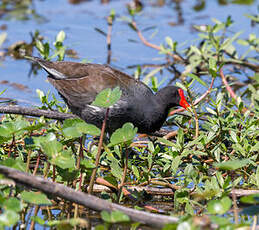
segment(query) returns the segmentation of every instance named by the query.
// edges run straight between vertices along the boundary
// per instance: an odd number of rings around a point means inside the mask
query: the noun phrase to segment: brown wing
[[[103,90],[107,88],[114,88],[119,86],[123,93],[123,95],[127,94],[134,96],[134,89],[137,82],[135,79],[121,72],[110,67],[96,64],[86,64],[73,63],[72,66],[77,67],[76,72],[80,69],[82,70],[76,76],[74,71],[74,74],[69,74],[68,78],[64,79],[53,79],[50,74],[48,79],[65,99],[67,100],[68,104],[78,107],[82,107],[93,102],[97,94]],[[63,70],[62,68],[62,74],[70,73],[65,64],[64,67],[62,61]],[[143,83],[139,83],[145,87],[147,87]],[[61,69],[56,69],[57,71],[61,71]],[[76,66],[75,64],[80,64]]]
[[[35,57],[29,57],[29,59],[37,63],[43,67],[46,72],[50,73],[48,79],[65,99],[68,104],[81,108],[87,104],[91,104],[95,98],[98,93],[107,88],[114,88],[119,86],[122,91],[122,101],[124,96],[130,97],[133,100],[141,98],[143,95],[148,97],[153,94],[152,90],[140,81],[136,80],[128,75],[107,65],[93,64],[87,64],[71,62],[54,62],[46,61],[42,59]]]

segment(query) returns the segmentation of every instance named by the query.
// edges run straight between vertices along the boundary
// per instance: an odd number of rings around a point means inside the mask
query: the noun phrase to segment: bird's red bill
[[[181,107],[185,108],[186,110],[189,106],[190,108],[190,106],[186,100],[184,95],[184,91],[181,89],[178,90],[180,97],[180,103],[179,103]]]

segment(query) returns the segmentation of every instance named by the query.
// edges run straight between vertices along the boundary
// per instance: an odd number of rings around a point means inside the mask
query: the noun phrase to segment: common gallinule
[[[122,91],[121,97],[117,103],[110,108],[106,129],[110,133],[119,128],[126,122],[131,122],[138,128],[138,132],[143,133],[151,133],[160,129],[167,117],[170,108],[177,106],[181,106],[186,109],[189,105],[185,99],[183,90],[174,86],[168,86],[161,89],[155,94],[149,87],[142,82],[133,78],[126,74],[107,65],[95,64],[86,64],[71,62],[51,62],[35,57],[28,58],[37,63],[49,74],[48,79],[51,84],[57,89],[59,93],[68,105],[72,112],[80,117],[87,122],[95,125],[100,128],[104,119],[106,109],[91,105],[98,93],[107,88],[114,88],[119,86]]]

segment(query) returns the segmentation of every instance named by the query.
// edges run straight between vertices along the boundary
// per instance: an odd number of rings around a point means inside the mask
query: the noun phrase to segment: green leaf
[[[0,160],[0,164],[11,168],[17,169],[17,170],[25,172],[26,170],[26,164],[20,159],[16,159],[8,158],[8,159],[1,161]]]
[[[75,161],[73,156],[72,153],[71,149],[69,148],[70,149],[59,152],[56,152],[54,156],[53,154],[52,157],[50,160],[51,163],[58,166],[63,169],[70,168],[70,169],[74,169],[75,167]]]
[[[232,0],[232,3],[244,5],[250,5],[254,3],[254,0]]]
[[[113,211],[110,213],[106,211],[102,211],[101,214],[102,219],[106,222],[109,223],[114,223],[129,222],[130,220],[130,219],[127,215],[120,211]]]
[[[83,122],[84,123],[80,122],[82,123],[78,123],[76,126],[79,131],[85,134],[91,135],[94,136],[99,136],[101,132],[101,130],[99,128],[92,124],[90,124]]]
[[[45,220],[41,219],[39,216],[32,216],[31,219],[32,220],[41,225],[45,225]]]
[[[169,46],[170,47],[172,48],[173,46],[173,42],[171,38],[172,37],[167,36],[165,39],[166,42]]]
[[[73,226],[81,225],[80,226],[81,228],[86,229],[88,225],[86,220],[81,218],[69,218],[71,219],[55,220],[49,221],[48,220],[47,225],[53,228],[54,227],[58,230],[71,230]]]
[[[209,107],[206,107],[206,110],[210,113],[217,116],[217,115],[216,111],[215,111]]]
[[[173,147],[174,146],[176,145],[172,142],[164,138],[162,138],[158,137],[156,142],[162,143],[162,144]]]
[[[197,81],[204,86],[207,87],[207,84],[202,80],[201,79],[201,78],[194,74],[190,73],[189,72],[188,76]]]
[[[134,128],[133,124],[131,123],[125,123],[122,128],[117,129],[112,135],[110,139],[110,144],[107,146],[111,146],[123,143],[127,144],[127,142],[131,142],[135,136],[137,132],[137,128]]]
[[[48,141],[42,141],[40,144],[42,148],[44,153],[49,157],[54,157],[59,155],[59,152],[61,152],[63,148],[63,145],[55,139],[56,140]]]
[[[192,228],[190,224],[191,223],[189,223],[186,221],[181,223],[177,226],[177,230],[191,230]]]
[[[0,135],[4,137],[8,137],[13,135],[17,135],[20,134],[20,131],[23,131],[25,128],[30,126],[30,123],[28,121],[22,120],[17,119],[17,120],[2,123],[0,127]]]
[[[232,206],[232,202],[230,198],[226,197],[225,197],[220,200],[215,200],[209,201],[208,205],[208,209],[209,213],[214,214],[223,214],[227,212],[231,207]]]
[[[231,223],[230,220],[229,220],[226,218],[221,217],[213,215],[209,217],[213,223],[218,224],[220,226],[222,226],[227,225]]]
[[[143,80],[144,83],[147,84],[149,83],[149,79],[154,76],[154,75],[160,71],[162,71],[160,70],[164,68],[163,67],[160,67],[156,68],[151,71],[147,74]]]
[[[72,126],[74,127],[69,127],[62,129],[63,135],[67,138],[76,138],[82,136],[82,132],[79,131],[76,126]]]
[[[187,91],[187,89],[182,83],[178,82],[176,82],[176,86],[181,88],[185,91]]]
[[[117,87],[113,89],[113,90],[109,88],[105,89],[98,94],[95,99],[92,105],[102,107],[107,108],[113,105],[120,99],[122,92],[119,87]]]
[[[247,14],[245,14],[243,15],[250,19],[258,23],[259,23],[259,15],[255,15],[255,16]]]
[[[195,46],[191,45],[190,47],[191,51],[192,51],[198,55],[201,56],[201,51]]]
[[[45,220],[41,218],[38,216],[33,216],[32,215],[31,220],[36,222],[37,223],[41,225],[45,225]]]
[[[238,143],[238,136],[237,136],[235,131],[231,130],[230,133],[230,135],[232,139],[235,143]]]
[[[210,58],[209,61],[209,69],[214,70],[212,71],[217,71],[216,59],[214,58]]]
[[[22,203],[18,199],[14,197],[11,197],[3,203],[3,206],[5,210],[10,210],[15,212],[19,212],[21,211],[23,207],[22,208]]]
[[[5,212],[0,215],[0,227],[3,223],[3,225],[11,227],[12,226],[16,224],[20,218],[18,214],[15,212],[11,210],[6,210]]]
[[[243,46],[248,46],[249,44],[249,42],[245,40],[241,39],[240,39],[236,41],[238,42],[237,43]]]
[[[23,191],[21,194],[21,199],[29,203],[30,203],[38,205],[52,205],[51,201],[49,200],[45,194],[37,192],[33,192]]]
[[[132,169],[133,173],[138,180],[140,176],[138,169],[135,165],[132,165]]]
[[[248,165],[252,163],[251,160],[247,159],[242,159],[244,160],[230,160],[225,162],[219,163],[214,163],[213,166],[222,170],[235,170],[243,167]]]
[[[254,194],[250,195],[241,197],[240,201],[243,203],[252,204],[259,204],[259,199],[258,201],[259,197],[259,194]]]
[[[43,44],[40,40],[36,40],[36,47],[41,54],[44,54],[44,45]]]
[[[115,177],[120,180],[121,179],[123,174],[122,169],[119,165],[117,161],[115,161],[115,158],[110,165],[111,169],[111,174]]]
[[[66,36],[64,31],[63,30],[59,32],[56,38],[56,42],[63,42],[65,40],[65,36]]]
[[[95,164],[90,160],[84,159],[80,161],[80,165],[84,167],[86,169],[92,169],[96,167]]]
[[[119,223],[124,222],[129,222],[130,220],[130,219],[127,215],[120,211],[112,211],[111,213],[111,217],[112,223],[116,223],[121,222]]]

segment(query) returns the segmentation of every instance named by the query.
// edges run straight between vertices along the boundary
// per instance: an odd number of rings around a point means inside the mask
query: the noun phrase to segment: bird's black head
[[[175,86],[167,86],[158,91],[157,96],[163,104],[166,104],[168,108],[171,108],[176,106],[180,106],[186,109],[190,106],[186,100],[184,95],[184,91],[180,88]]]

